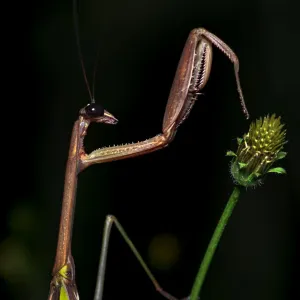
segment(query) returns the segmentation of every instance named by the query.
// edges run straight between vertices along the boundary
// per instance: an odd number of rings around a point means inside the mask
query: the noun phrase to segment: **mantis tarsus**
[[[203,28],[198,28],[191,31],[186,42],[177,70],[170,93],[163,120],[162,133],[144,141],[136,143],[98,149],[88,154],[84,150],[84,138],[87,134],[87,130],[91,122],[110,124],[115,124],[119,121],[100,105],[95,103],[91,93],[91,103],[80,110],[78,120],[74,122],[66,170],[62,209],[56,257],[53,269],[53,277],[50,286],[49,300],[70,300],[79,299],[75,281],[75,266],[71,251],[71,243],[77,182],[77,177],[81,171],[94,164],[108,162],[137,156],[152,152],[167,146],[174,138],[178,127],[188,116],[197,98],[209,79],[212,61],[212,44],[220,49],[233,63],[237,87],[243,111],[246,117],[249,118],[242,92],[238,73],[239,69],[239,60],[231,48],[216,36]],[[107,216],[105,225],[96,290],[94,300],[102,300],[106,260],[110,230],[114,222],[125,240],[138,259],[157,290],[165,297],[172,300],[176,299],[161,288],[121,226],[114,216]],[[86,79],[84,67],[81,59],[84,75]]]

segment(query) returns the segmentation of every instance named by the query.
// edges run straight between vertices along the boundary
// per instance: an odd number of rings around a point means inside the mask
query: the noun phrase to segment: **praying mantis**
[[[92,123],[117,124],[118,120],[109,112],[96,102],[90,91],[79,47],[79,51],[83,72],[91,98],[90,103],[80,110],[78,119],[74,123],[71,139],[65,177],[65,181],[59,232],[56,256],[52,274],[52,278],[48,300],[79,300],[75,279],[75,266],[71,248],[73,222],[75,210],[75,203],[78,175],[91,165],[135,157],[161,149],[169,145],[174,138],[178,128],[188,116],[199,95],[209,79],[212,63],[213,45],[225,54],[233,64],[238,93],[243,112],[248,120],[249,114],[244,100],[239,77],[239,62],[238,58],[228,45],[215,35],[203,28],[196,28],[191,31],[188,37],[181,56],[167,103],[163,120],[162,133],[141,142],[97,149],[88,154],[84,148],[84,139],[87,134],[88,127]],[[106,216],[97,282],[94,300],[102,300],[109,237],[112,224],[116,226],[139,261],[158,292],[170,300],[177,299],[163,290],[158,283],[117,219],[113,215]]]

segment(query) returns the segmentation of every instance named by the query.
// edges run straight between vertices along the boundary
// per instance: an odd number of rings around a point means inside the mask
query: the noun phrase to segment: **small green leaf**
[[[247,165],[247,163],[240,163],[239,161],[238,165],[239,163],[239,168],[241,169],[246,167]]]
[[[287,153],[287,152],[280,151],[277,155],[277,159],[282,159],[286,157]]]
[[[253,182],[251,181],[253,180],[255,176],[253,172],[252,174],[250,174],[247,178],[247,182],[248,184]]]
[[[285,169],[284,169],[280,167],[275,167],[277,168],[273,168],[268,171],[268,173],[273,173],[282,174],[286,174],[286,173]]]
[[[238,156],[232,151],[227,151],[226,154],[226,156],[236,156],[234,157]]]
[[[243,139],[244,138],[237,138],[237,142],[239,146],[241,143],[242,143]]]

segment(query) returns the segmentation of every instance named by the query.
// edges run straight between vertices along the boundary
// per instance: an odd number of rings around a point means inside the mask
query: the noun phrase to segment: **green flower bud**
[[[284,143],[287,143],[286,138],[286,130],[283,130],[284,124],[281,124],[279,116],[277,119],[274,113],[271,117],[267,116],[259,119],[251,123],[249,132],[242,137],[237,139],[238,145],[238,149],[236,153],[229,151],[227,152],[227,156],[233,156],[234,158],[231,163],[230,170],[233,178],[236,184],[246,187],[252,187],[262,183],[264,177],[268,172],[282,174],[286,173],[284,169],[280,167],[272,168],[271,167],[276,161],[285,157],[287,153],[282,151]]]

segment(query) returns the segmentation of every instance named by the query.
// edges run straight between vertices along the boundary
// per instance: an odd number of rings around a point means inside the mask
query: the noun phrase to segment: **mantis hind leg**
[[[138,251],[130,239],[122,226],[116,218],[116,217],[112,215],[108,215],[106,218],[105,223],[103,234],[102,246],[99,265],[97,278],[97,282],[95,291],[94,300],[102,300],[103,294],[104,282],[107,257],[109,241],[112,226],[114,223],[116,227],[139,262],[153,284],[156,290],[163,296],[167,299],[172,300],[179,300],[163,290]]]

